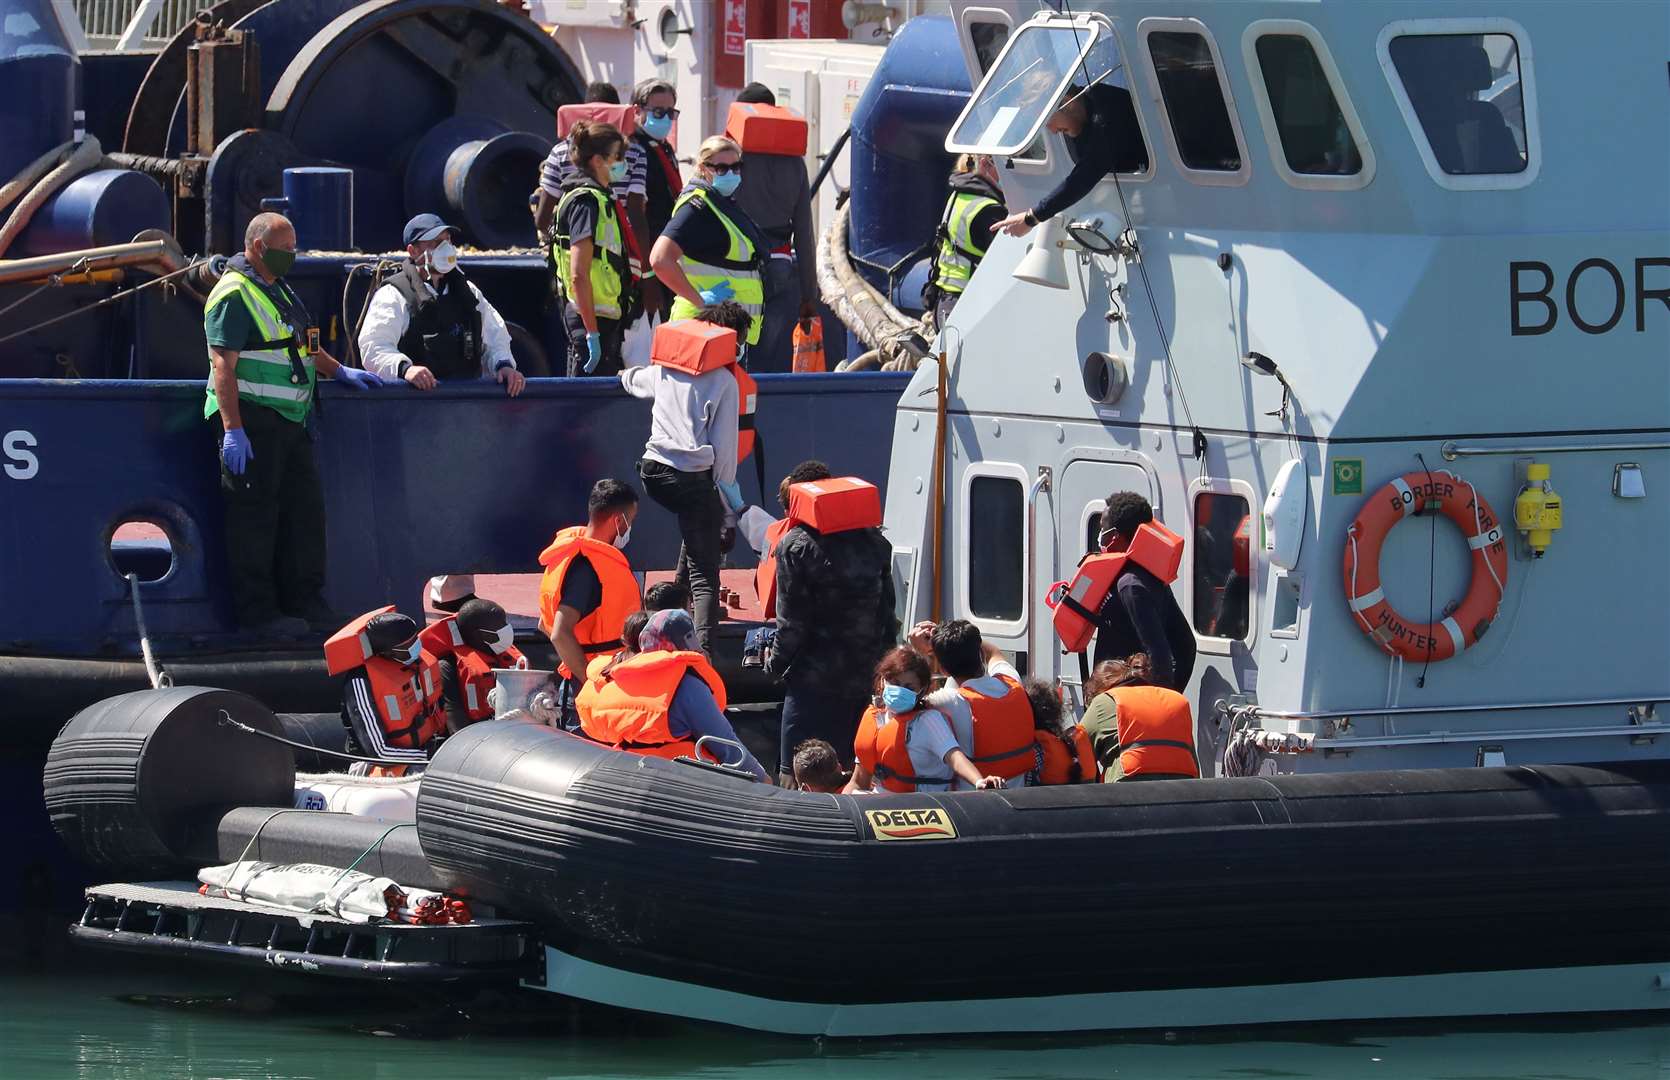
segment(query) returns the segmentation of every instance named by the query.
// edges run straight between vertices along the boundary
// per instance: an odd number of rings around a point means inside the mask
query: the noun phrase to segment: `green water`
[[[1622,1080],[1670,1077],[1670,1024],[1631,1016],[1580,1020],[1541,1018],[1484,1026],[1339,1023],[1269,1031],[1111,1037],[829,1041],[764,1037],[711,1026],[676,1023],[611,1010],[575,1008],[531,994],[458,1006],[425,997],[396,1001],[349,988],[342,997],[305,984],[290,987],[302,998],[277,1000],[237,976],[214,975],[175,966],[131,967],[104,955],[86,953],[41,974],[0,974],[0,1078],[217,1078],[445,1080],[590,1077],[819,1078],[860,1080],[995,1077],[1029,1080],[1049,1078],[1278,1078],[1472,1080],[1519,1078]]]

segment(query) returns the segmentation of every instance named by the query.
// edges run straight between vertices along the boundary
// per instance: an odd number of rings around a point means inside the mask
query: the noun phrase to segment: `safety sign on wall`
[[[723,0],[722,17],[722,36],[724,53],[741,57],[745,52],[746,34],[746,12],[747,0]]]

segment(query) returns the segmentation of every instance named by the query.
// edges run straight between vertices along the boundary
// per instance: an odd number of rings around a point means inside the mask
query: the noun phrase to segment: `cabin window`
[[[972,617],[1008,622],[1021,620],[1023,612],[1025,541],[1023,523],[1025,511],[1025,492],[1021,480],[1010,476],[976,475],[970,481],[967,511],[967,591],[969,610]]]
[[[1061,102],[1091,86],[1105,84],[1124,89],[1123,66],[1110,26],[1096,16],[1083,16],[1070,20],[1057,20],[1024,26],[1010,35],[946,140],[946,149],[951,152],[972,152],[1006,157],[1029,153],[1049,117]],[[977,42],[973,41],[977,61],[984,64]]]
[[[1194,171],[1240,173],[1243,157],[1213,49],[1205,35],[1193,31],[1153,29],[1146,34],[1146,43],[1176,153],[1183,167]]]
[[[1363,157],[1313,43],[1298,34],[1269,34],[1258,37],[1255,49],[1282,155],[1289,170],[1297,174],[1332,176],[1356,175],[1363,170]]]
[[[1245,639],[1249,631],[1253,527],[1248,500],[1239,495],[1205,491],[1196,494],[1194,502],[1194,533],[1192,539],[1193,607],[1192,620],[1195,631],[1206,638]]]
[[[968,25],[968,32],[981,75],[989,72],[1009,40],[1010,26],[1007,22],[987,21],[971,21]]]
[[[1436,166],[1450,176],[1517,174],[1527,170],[1529,163],[1525,94],[1521,82],[1519,50],[1513,35],[1498,33],[1400,35],[1391,38],[1386,49]]]

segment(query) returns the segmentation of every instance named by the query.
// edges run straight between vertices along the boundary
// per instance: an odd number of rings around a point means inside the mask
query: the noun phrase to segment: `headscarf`
[[[654,613],[639,636],[638,647],[640,654],[655,651],[699,651],[700,647],[693,622],[689,613],[681,609],[670,609]]]

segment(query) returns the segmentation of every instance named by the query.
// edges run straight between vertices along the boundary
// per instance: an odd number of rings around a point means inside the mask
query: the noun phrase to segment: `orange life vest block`
[[[1135,685],[1118,687],[1105,691],[1117,705],[1118,758],[1121,772],[1126,777],[1143,774],[1174,775],[1199,778],[1200,772],[1195,750],[1193,717],[1187,697],[1166,687]]]
[[[567,139],[574,125],[582,119],[611,124],[625,137],[630,138],[637,128],[636,107],[630,104],[619,105],[600,102],[596,103],[578,103],[558,106],[556,130],[559,139]]]
[[[365,665],[374,654],[365,632],[367,624],[376,616],[396,611],[395,605],[388,605],[359,615],[328,638],[324,646],[328,674],[339,675]]]
[[[989,697],[967,687],[959,687],[958,692],[969,705],[973,719],[973,753],[969,756],[982,775],[994,775],[1009,779],[1025,775],[1033,769],[1034,719],[1030,702],[1020,683],[1007,675],[997,676],[1005,687],[1005,693],[997,697]]]
[[[917,777],[908,751],[907,738],[910,723],[925,710],[919,709],[893,718],[893,722],[883,726],[879,723],[886,711],[873,705],[863,713],[854,744],[854,757],[887,791],[901,793],[915,792],[921,784],[951,785],[955,777],[948,767],[944,776]]]
[[[640,590],[625,555],[611,545],[586,537],[584,525],[560,530],[539,557],[540,564],[545,567],[540,590],[540,630],[549,636],[560,601],[563,579],[574,558],[583,552],[599,576],[603,595],[599,607],[580,621],[574,630],[581,649],[589,656],[612,653],[621,647],[621,634],[627,617],[642,607]],[[558,669],[565,678],[573,675],[562,664]]]
[[[1034,740],[1041,756],[1041,763],[1038,768],[1037,783],[1045,785],[1099,782],[1100,774],[1089,735],[1081,726],[1074,724],[1062,736],[1050,731],[1038,730],[1034,732]]]
[[[785,517],[768,526],[765,535],[765,550],[761,553],[755,576],[756,593],[760,603],[764,619],[775,619],[776,582],[775,573],[777,545],[795,523],[792,517]]]
[[[757,383],[737,362],[737,334],[731,329],[691,319],[659,324],[652,339],[651,362],[692,375],[728,367],[738,384],[738,462],[745,460],[753,452],[756,436]]]
[[[804,157],[809,141],[809,126],[806,119],[789,108],[762,103],[734,102],[729,108],[724,134],[739,145],[744,155],[759,153],[796,157]]]
[[[882,523],[882,507],[878,487],[854,476],[798,483],[789,487],[789,516],[794,522],[807,525],[824,535],[863,528],[879,527]]]
[[[620,750],[668,759],[696,755],[695,740],[686,735],[674,736],[669,728],[669,711],[675,693],[686,672],[696,671],[705,681],[722,711],[728,702],[723,682],[702,652],[656,651],[639,654],[588,677],[574,703],[583,731],[588,737]]]
[[[1184,539],[1154,520],[1139,526],[1127,550],[1110,554],[1093,553],[1081,560],[1073,580],[1053,583],[1046,597],[1046,605],[1054,611],[1053,622],[1057,634],[1068,652],[1082,652],[1088,647],[1098,627],[1100,609],[1128,563],[1143,567],[1168,585],[1176,579],[1183,554]]]

